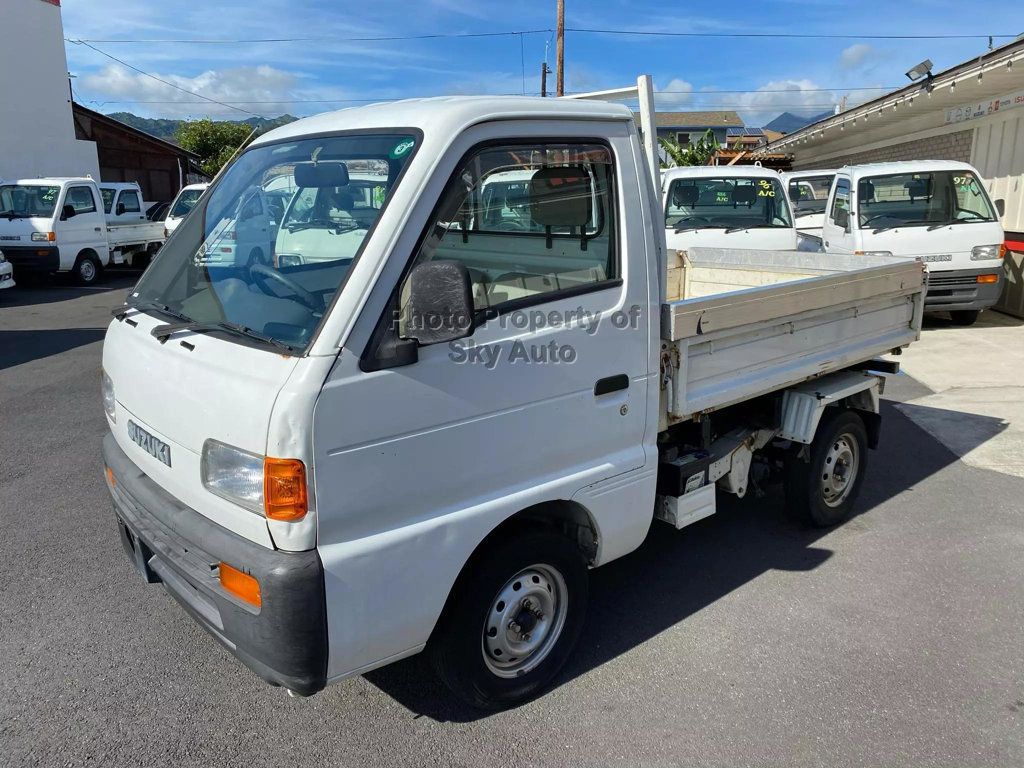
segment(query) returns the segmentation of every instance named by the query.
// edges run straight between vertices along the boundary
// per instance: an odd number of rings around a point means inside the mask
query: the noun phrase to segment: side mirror
[[[788,190],[788,196],[791,203],[795,204],[799,203],[801,198],[800,191],[798,187],[790,186]]]
[[[994,201],[997,212],[1000,218],[1005,217],[1005,199],[1000,198]]]
[[[119,202],[116,207],[116,215],[120,216],[124,214],[126,209],[124,203]]]
[[[844,229],[844,230],[849,231],[850,217],[849,212],[844,209],[836,209],[834,220],[836,224]]]
[[[451,260],[439,260],[420,263],[415,266],[408,278],[401,315],[401,337],[405,339],[415,339],[419,346],[448,342],[467,337],[472,333],[474,325],[474,310],[472,296],[472,283],[466,267],[462,262]]]
[[[65,204],[62,208],[60,216],[60,220],[64,221],[74,217],[76,215],[76,211],[74,207],[70,204]]]

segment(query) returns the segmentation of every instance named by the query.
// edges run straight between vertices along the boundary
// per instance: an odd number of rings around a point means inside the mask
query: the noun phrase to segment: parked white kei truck
[[[991,200],[975,169],[966,163],[949,161],[906,161],[842,167],[836,174],[822,228],[823,250],[836,255],[903,256],[920,258],[927,264],[929,276],[925,308],[927,312],[948,312],[955,324],[968,326],[975,322],[980,311],[997,303],[1002,289],[1005,236],[1000,221],[1006,202]]]
[[[719,491],[742,496],[777,472],[784,478],[791,509],[813,525],[834,525],[850,514],[880,429],[881,356],[919,338],[925,275],[921,261],[711,249],[667,256],[653,140],[641,139],[629,108],[602,102],[543,98],[449,97],[368,106],[303,119],[258,138],[215,180],[114,315],[103,348],[102,398],[109,427],[101,452],[123,548],[147,582],[161,582],[201,626],[265,680],[298,695],[426,650],[440,676],[457,694],[480,708],[507,707],[539,692],[565,663],[580,636],[587,604],[588,572],[638,548],[657,519],[679,528],[714,513]],[[209,235],[257,188],[292,186],[310,208],[302,228],[319,236],[289,241],[299,258],[208,266],[203,255]],[[362,174],[381,179],[384,196],[367,227],[355,226],[339,200]],[[511,227],[508,195],[482,194],[491,176],[522,171],[526,181]]]
[[[103,184],[103,191],[92,178],[34,178],[0,183],[0,248],[19,274],[71,272],[80,284],[89,285],[99,279],[101,269],[109,265],[147,261],[164,241],[162,223],[145,221],[141,192],[137,184]]]
[[[191,211],[195,204],[208,187],[209,183],[198,183],[185,186],[181,189],[169,208],[168,213],[163,223],[165,237],[169,236],[177,227],[181,220]]]
[[[770,250],[796,250],[798,237],[789,201],[779,174],[773,170],[757,166],[698,166],[672,168],[663,172],[663,191],[667,248],[685,250],[695,247],[713,247]]]

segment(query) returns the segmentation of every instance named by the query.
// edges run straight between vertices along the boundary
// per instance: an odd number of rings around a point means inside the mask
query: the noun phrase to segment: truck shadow
[[[67,329],[24,330],[0,330],[0,370],[2,370],[68,351],[75,348],[101,341],[105,333],[105,329],[87,328],[71,328]]]
[[[29,281],[16,275],[17,285],[0,293],[0,312],[4,309],[68,301],[86,296],[98,297],[110,292],[127,289],[136,283],[143,272],[119,267],[104,271],[96,285],[80,287],[70,275],[60,274],[49,276],[37,276]],[[111,307],[120,302],[112,301]]]
[[[802,572],[813,570],[830,558],[833,551],[813,545],[829,531],[803,527],[787,518],[781,486],[769,486],[761,499],[749,493],[745,500],[721,494],[718,513],[679,532],[655,520],[644,544],[635,552],[591,572],[588,615],[581,641],[567,666],[555,681],[555,688],[620,656],[771,570]],[[883,438],[879,450],[871,453],[868,479],[862,489],[855,516],[846,526],[864,525],[856,518],[957,461],[958,457],[895,408],[892,402],[883,401]],[[467,722],[489,716],[458,702],[434,675],[423,654],[367,674],[363,677],[417,715],[440,721]],[[978,428],[971,433],[990,436],[992,431]],[[964,414],[964,419],[986,418]]]

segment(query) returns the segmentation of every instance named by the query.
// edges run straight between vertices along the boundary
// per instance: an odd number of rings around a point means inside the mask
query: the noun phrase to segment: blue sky
[[[135,0],[63,0],[65,37],[90,40],[322,38],[306,42],[217,44],[92,42],[96,48],[181,87],[268,117],[287,112],[302,116],[356,104],[345,101],[466,93],[539,93],[539,66],[550,41],[549,61],[554,68],[554,38],[547,32],[505,37],[359,42],[344,38],[553,29],[555,0],[509,3],[480,0],[375,0],[371,2],[275,0],[183,0],[142,3]],[[669,38],[569,33],[566,45],[566,89],[574,92],[629,85],[640,72],[654,75],[658,109],[736,109],[749,125],[761,125],[783,110],[807,115],[821,112],[846,95],[852,103],[883,92],[866,89],[904,84],[904,72],[925,57],[934,60],[937,71],[985,51],[987,39],[926,40],[729,38]],[[1014,35],[1024,32],[1024,15],[1020,2],[989,0],[982,6],[960,0],[904,0],[895,2],[819,0],[743,3],[630,2],[626,0],[566,0],[566,27],[608,30],[886,35]],[[246,113],[206,102],[123,67],[84,45],[66,44],[77,99],[102,112],[125,111],[157,117],[245,117]]]

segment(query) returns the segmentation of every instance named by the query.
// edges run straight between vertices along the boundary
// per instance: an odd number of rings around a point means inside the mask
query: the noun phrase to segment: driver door
[[[854,227],[855,223],[852,202],[850,177],[838,176],[833,187],[827,211],[823,222],[822,233],[823,242],[826,252],[845,254],[852,254],[856,250],[855,245]]]

